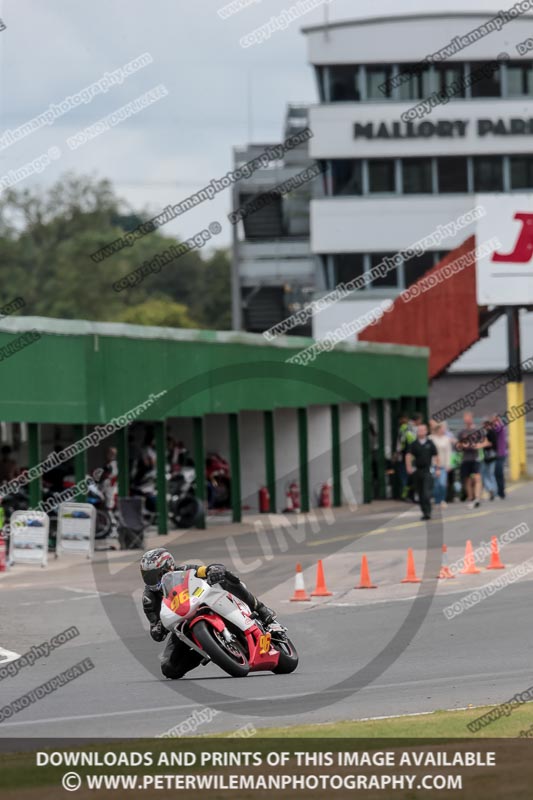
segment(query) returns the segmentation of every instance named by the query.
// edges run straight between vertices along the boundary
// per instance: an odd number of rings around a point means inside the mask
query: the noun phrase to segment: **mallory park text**
[[[467,136],[471,120],[441,120],[433,122],[426,120],[419,123],[411,122],[383,122],[377,123],[371,122],[365,123],[355,122],[353,126],[353,139],[408,139],[436,137],[441,138],[463,138]],[[478,137],[483,137],[490,134],[498,136],[515,135],[533,135],[533,118],[513,118],[505,120],[501,119],[493,120],[485,118],[481,118],[474,121]]]

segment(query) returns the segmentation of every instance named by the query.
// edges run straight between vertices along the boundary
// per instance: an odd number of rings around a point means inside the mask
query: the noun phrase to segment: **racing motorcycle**
[[[213,585],[195,575],[195,569],[170,571],[164,575],[161,585],[163,596],[160,614],[162,625],[203,658],[202,665],[211,661],[231,676],[244,678],[252,671],[271,671],[277,674],[292,673],[298,665],[298,655],[283,626],[277,623],[264,626],[245,603],[217,584]]]

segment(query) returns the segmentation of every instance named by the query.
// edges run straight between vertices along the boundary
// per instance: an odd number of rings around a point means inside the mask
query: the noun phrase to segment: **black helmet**
[[[163,548],[157,548],[148,551],[142,556],[140,564],[141,575],[146,586],[152,589],[160,590],[161,581],[164,574],[175,569],[176,565],[173,557],[169,551]]]

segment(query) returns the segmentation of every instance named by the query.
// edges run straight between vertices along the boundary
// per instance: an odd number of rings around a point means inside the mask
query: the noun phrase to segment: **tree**
[[[169,299],[162,297],[147,300],[140,304],[129,308],[121,312],[117,320],[132,324],[184,328],[196,328],[201,327],[189,317],[187,306],[182,304],[176,303]]]
[[[164,229],[156,230],[96,264],[90,255],[152,216],[148,212],[131,209],[116,195],[109,181],[67,174],[45,193],[35,189],[7,190],[0,199],[0,303],[6,303],[18,295],[26,302],[23,314],[112,321],[121,319],[126,309],[157,300],[185,307],[184,326],[230,327],[230,266],[228,254],[221,249],[205,260],[201,251],[192,251],[170,263],[158,273],[147,276],[138,286],[119,292],[113,291],[112,284],[178,241],[173,237],[164,235]],[[149,314],[143,312],[140,318],[166,318],[160,307],[148,305]],[[169,319],[179,320],[180,314],[171,312]]]

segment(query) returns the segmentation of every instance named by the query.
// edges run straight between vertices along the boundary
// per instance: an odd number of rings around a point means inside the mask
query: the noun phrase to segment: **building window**
[[[501,157],[497,156],[480,156],[473,159],[474,167],[474,191],[479,192],[503,192],[503,161]]]
[[[430,269],[434,266],[434,253],[429,251],[404,261],[404,276],[406,288],[415,283]]]
[[[466,157],[439,157],[437,160],[438,184],[438,189],[439,193],[466,193],[468,190],[468,169]]]
[[[332,173],[333,195],[362,195],[362,163],[360,160],[346,159],[337,159],[332,162]]]
[[[385,276],[375,278],[370,284],[370,288],[395,287],[399,286],[398,268],[393,267]],[[386,256],[391,259],[397,254],[393,252],[394,253],[372,253],[370,256],[371,268],[379,265]]]
[[[403,193],[408,194],[417,194],[432,193],[433,189],[432,182],[432,162],[431,158],[416,158],[408,159],[402,159],[403,175]]]
[[[471,96],[475,98],[482,97],[502,97],[501,82],[501,68],[499,64],[494,70],[494,62],[470,62],[470,81],[473,81],[470,86]]]
[[[390,65],[385,65],[379,66],[366,66],[366,91],[367,99],[371,99],[382,100],[391,96],[391,90],[390,81],[392,77],[392,69]]]
[[[436,80],[436,90],[440,92],[446,91],[456,97],[460,98],[465,96],[464,81],[464,63],[457,63],[455,64],[434,64]]]
[[[401,100],[415,100],[427,98],[431,92],[430,87],[430,69],[428,64],[399,64],[399,73],[402,81],[399,87],[399,95]]]
[[[522,155],[520,156],[510,156],[510,175],[511,189],[533,189],[533,156],[529,155]]]
[[[348,66],[333,66],[329,67],[330,83],[330,98],[332,102],[353,101],[360,101],[360,95],[358,81],[358,67],[354,65]]]
[[[364,257],[362,253],[350,253],[346,254],[336,254],[334,258],[335,284],[346,283],[351,281],[363,275],[364,271]]]
[[[325,68],[322,66],[315,66],[315,74],[320,102],[326,102],[325,76]]]
[[[508,96],[533,96],[533,63],[507,62],[507,92]]]
[[[368,162],[368,179],[369,193],[394,193],[396,190],[395,173],[395,164],[394,159],[370,159]]]

